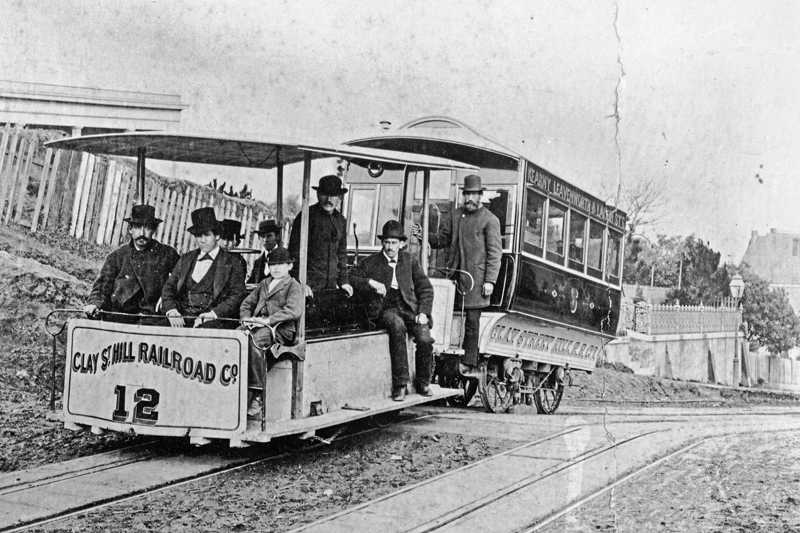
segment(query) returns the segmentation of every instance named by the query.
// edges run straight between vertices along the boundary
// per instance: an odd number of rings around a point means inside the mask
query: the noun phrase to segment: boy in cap
[[[87,303],[83,309],[88,318],[96,317],[99,311],[110,311],[103,318],[115,322],[155,324],[159,319],[124,316],[122,313],[132,315],[154,315],[162,289],[179,257],[174,248],[158,242],[153,237],[161,220],[155,217],[155,207],[147,205],[134,205],[130,216],[123,220],[128,223],[129,242],[109,254],[93,286]]]
[[[370,307],[371,314],[377,315],[378,323],[387,329],[389,336],[393,386],[392,397],[396,402],[404,400],[409,379],[408,355],[406,345],[406,333],[410,334],[416,343],[416,391],[423,396],[431,396],[430,383],[433,359],[433,339],[430,333],[430,323],[434,294],[432,284],[414,255],[399,249],[407,239],[398,220],[389,220],[383,227],[382,234],[378,236],[382,244],[382,250],[364,259],[350,272],[350,279],[357,290],[371,293],[373,297]]]
[[[340,288],[346,292],[348,297],[352,296],[353,289],[349,282],[347,266],[347,220],[338,209],[341,204],[343,196],[348,190],[342,187],[342,180],[333,174],[320,178],[318,187],[312,187],[317,193],[318,202],[309,208],[308,244],[307,257],[308,263],[307,270],[306,295],[313,298],[313,291],[324,289],[333,289]],[[296,217],[291,230],[289,245],[289,251],[293,258],[299,257],[301,222],[302,212]],[[292,273],[297,278],[297,268]]]
[[[255,233],[259,235],[262,247],[262,254],[253,262],[253,268],[247,280],[247,284],[254,284],[258,283],[268,275],[267,264],[267,255],[274,249],[280,245],[280,233],[281,225],[275,220],[266,220],[259,222],[257,231]]]
[[[226,329],[236,329],[237,322],[217,319],[238,319],[238,309],[245,295],[244,271],[236,258],[231,254],[219,246],[220,232],[221,228],[212,207],[204,207],[191,212],[192,226],[186,230],[198,240],[199,248],[182,255],[162,291],[163,307],[171,327],[183,327],[187,326]]]
[[[269,273],[259,284],[257,288],[242,302],[239,311],[243,327],[251,331],[249,347],[248,384],[253,391],[253,396],[248,409],[248,418],[257,418],[261,415],[263,390],[265,379],[264,366],[259,360],[269,355],[265,351],[277,340],[283,344],[291,344],[295,338],[297,323],[301,316],[304,300],[300,283],[288,274],[294,262],[287,248],[277,247],[270,252],[267,261]]]

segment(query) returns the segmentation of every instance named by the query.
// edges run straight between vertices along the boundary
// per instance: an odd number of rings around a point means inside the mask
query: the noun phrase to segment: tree
[[[712,250],[708,244],[693,235],[685,238],[681,245],[678,260],[682,267],[682,276],[680,288],[675,288],[667,294],[668,299],[676,299],[683,305],[711,304],[718,299],[730,295],[730,278],[726,268],[720,268],[720,262],[721,254]]]
[[[678,285],[679,265],[683,242],[680,236],[658,235],[655,242],[640,236],[630,239],[625,249],[623,273],[623,281],[627,283],[645,285],[650,285],[652,276],[653,285],[660,287],[670,287]]]
[[[661,216],[660,211],[664,204],[663,196],[665,187],[663,183],[656,183],[652,177],[634,181],[630,187],[621,187],[619,202],[620,207],[627,215],[627,239],[629,244],[635,236],[641,235],[643,230],[647,229],[657,222]]]
[[[752,272],[747,264],[743,264],[740,272],[745,282],[745,286],[742,302],[744,320],[748,323],[747,335],[748,341],[755,342],[759,345],[767,347],[772,354],[777,355],[795,346],[800,344],[800,320],[792,308],[784,289],[771,289],[768,282]]]

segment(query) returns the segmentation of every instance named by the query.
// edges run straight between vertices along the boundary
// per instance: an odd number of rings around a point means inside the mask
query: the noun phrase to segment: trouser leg
[[[463,362],[468,365],[477,366],[479,363],[479,334],[480,320],[482,308],[476,309],[466,309],[465,324],[465,332],[462,347],[465,352]]]
[[[410,320],[406,320],[408,331],[414,340],[416,345],[415,358],[415,381],[418,386],[425,386],[429,385],[431,380],[433,367],[433,348],[434,340],[431,335],[429,325],[424,325],[416,324],[414,314],[409,312]]]
[[[393,387],[402,387],[408,384],[409,376],[408,357],[406,347],[406,335],[407,329],[404,321],[397,309],[385,309],[381,314],[378,319],[379,324],[388,330],[389,337]]]
[[[267,347],[271,346],[273,342],[271,329],[264,327],[256,330],[251,334],[248,345],[248,387],[256,390],[263,391],[266,379],[266,361],[263,347]]]

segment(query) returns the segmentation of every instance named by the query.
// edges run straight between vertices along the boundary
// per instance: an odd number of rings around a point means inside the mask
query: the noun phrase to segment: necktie
[[[198,261],[204,261],[208,260],[209,261],[213,261],[213,258],[208,254],[204,254],[203,256],[198,259]]]
[[[399,286],[396,275],[396,260],[392,259],[389,262],[389,266],[391,267],[393,271],[391,287],[393,289],[397,289]]]

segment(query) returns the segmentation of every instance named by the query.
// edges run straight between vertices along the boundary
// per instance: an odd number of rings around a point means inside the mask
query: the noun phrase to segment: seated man
[[[430,383],[433,359],[433,339],[430,333],[430,322],[434,293],[432,285],[417,259],[407,251],[400,251],[401,243],[407,240],[399,221],[391,220],[384,225],[382,235],[377,236],[381,241],[383,250],[364,259],[350,273],[350,280],[356,290],[374,292],[374,312],[377,316],[378,324],[388,330],[392,365],[393,399],[398,402],[404,400],[409,379],[408,357],[406,346],[406,334],[410,333],[416,344],[416,388],[418,393],[424,396],[431,396]]]
[[[240,235],[241,227],[241,222],[233,219],[224,219],[221,223],[219,246],[228,251],[238,248],[244,235]],[[247,263],[241,253],[231,253],[240,263],[246,274],[247,268]]]
[[[272,250],[267,259],[269,275],[259,283],[258,287],[243,301],[240,307],[240,317],[244,328],[250,329],[251,333],[249,346],[248,385],[254,391],[248,410],[248,418],[258,418],[261,414],[264,382],[265,383],[264,365],[260,363],[260,358],[268,357],[267,363],[271,367],[270,352],[264,353],[276,340],[283,344],[290,344],[294,341],[297,327],[296,322],[301,317],[304,300],[301,284],[288,274],[293,265],[293,259],[286,248],[279,247]]]
[[[179,257],[174,248],[158,242],[153,237],[161,220],[155,217],[155,207],[146,205],[134,205],[130,217],[123,220],[128,223],[128,231],[130,242],[113,251],[108,255],[100,272],[94,283],[87,303],[83,309],[88,318],[97,317],[99,311],[111,311],[103,319],[116,322],[154,324],[161,319],[123,315],[154,315],[162,289]]]
[[[192,212],[191,217],[193,225],[186,230],[198,240],[199,248],[182,255],[176,265],[162,291],[162,305],[171,327],[183,327],[187,326],[222,329],[235,329],[238,325],[235,320],[217,320],[221,319],[238,319],[238,309],[245,295],[244,271],[235,257],[219,246],[220,226],[212,207],[204,207]]]

